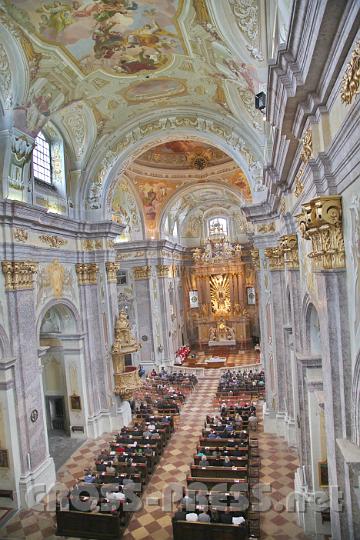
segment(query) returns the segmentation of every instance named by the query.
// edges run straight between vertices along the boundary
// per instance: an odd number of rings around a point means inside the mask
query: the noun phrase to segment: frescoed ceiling
[[[223,164],[232,161],[230,157],[219,149],[207,144],[195,141],[181,140],[176,140],[158,145],[147,151],[135,160],[135,163],[149,167],[172,169],[197,169],[199,170],[216,165]]]
[[[254,146],[254,156],[259,155],[259,150],[264,144],[262,118],[254,109],[254,95],[265,84],[267,67],[261,49],[265,50],[258,0],[222,0],[214,2],[207,0],[2,0],[5,11],[0,10],[0,21],[21,28],[20,40],[29,64],[31,76],[27,98],[23,105],[32,111],[27,113],[28,128],[35,133],[50,118],[59,125],[72,115],[71,105],[79,104],[92,111],[97,127],[97,141],[102,135],[111,134],[122,125],[155,110],[186,107],[196,110],[206,110],[235,119],[241,119],[244,133]],[[232,37],[234,32],[242,35],[242,46],[237,49]],[[242,17],[247,21],[247,26],[237,24]]]
[[[137,232],[131,225],[134,213],[134,201],[131,209],[124,206],[120,201],[125,199],[124,194],[133,193],[133,201],[137,200],[137,204],[144,219],[145,234],[148,238],[156,237],[160,231],[160,220],[166,206],[170,205],[172,215],[182,220],[195,208],[204,212],[214,207],[215,203],[226,209],[235,212],[240,211],[240,207],[252,200],[251,190],[245,174],[232,159],[220,150],[208,144],[187,140],[174,140],[154,147],[147,151],[132,163],[118,180],[114,191],[115,195],[112,200],[112,220],[129,224],[129,230],[132,235]],[[192,160],[199,156],[207,156],[208,162],[204,168],[194,167]]]

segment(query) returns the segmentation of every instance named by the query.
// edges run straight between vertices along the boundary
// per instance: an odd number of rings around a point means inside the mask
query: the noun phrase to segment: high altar
[[[197,294],[198,302],[197,307],[190,307],[188,311],[188,324],[190,339],[193,345],[216,347],[231,346],[241,349],[248,349],[252,347],[252,325],[257,317],[255,305],[255,300],[249,304],[249,295],[247,288],[255,290],[255,274],[252,262],[239,244],[231,244],[220,232],[210,236],[202,249],[198,248],[193,250],[193,262],[188,281],[188,293],[191,289]]]

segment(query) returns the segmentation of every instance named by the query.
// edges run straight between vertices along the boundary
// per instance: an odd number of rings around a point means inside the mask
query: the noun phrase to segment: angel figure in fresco
[[[51,3],[45,4],[36,10],[40,14],[41,18],[41,22],[39,28],[41,32],[45,30],[51,29],[57,34],[63,31],[66,27],[70,25],[74,22],[73,14],[73,6],[69,4],[59,1],[55,1]]]

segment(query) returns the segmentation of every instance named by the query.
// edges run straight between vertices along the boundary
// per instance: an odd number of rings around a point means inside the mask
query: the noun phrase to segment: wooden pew
[[[248,464],[248,457],[246,456],[232,456],[228,454],[226,456],[230,457],[232,462],[236,463],[236,466],[247,466]],[[223,462],[225,455],[223,455],[219,457],[210,456],[206,456],[206,458],[210,465],[216,466],[220,466],[218,465]],[[200,458],[201,457],[195,454],[194,457],[194,463],[199,466]]]
[[[236,439],[231,438],[215,439],[200,437],[199,442],[200,446],[209,447],[229,447],[240,446],[240,443],[244,441],[243,440],[238,438]]]
[[[249,490],[247,478],[232,479],[221,477],[213,478],[215,477],[196,477],[189,475],[186,477],[187,486],[193,487],[190,485],[193,483],[200,483],[206,485],[208,489],[212,489],[220,484],[226,484],[225,492],[229,492],[231,485],[236,485],[236,488],[241,490],[242,488],[239,486],[243,486],[244,492]]]
[[[222,452],[227,451],[229,456],[231,456],[233,451],[235,450],[234,447],[230,447],[216,446],[210,447],[207,445],[200,445],[197,447],[197,451],[205,452],[208,448],[211,448],[211,451],[215,451],[214,450]],[[249,452],[249,447],[247,446],[239,446],[237,450],[243,454],[241,455],[247,456]],[[219,443],[219,440],[215,440],[218,441]]]
[[[184,521],[177,521],[173,519],[172,521],[173,531],[173,536],[174,540],[248,540],[248,531],[247,527],[239,527],[239,526],[217,523],[190,522]]]
[[[56,533],[57,536],[86,538],[102,540],[117,540],[122,537],[125,530],[125,526],[121,525],[121,521],[118,514],[93,513],[87,512],[71,511],[61,510],[57,506],[56,513],[56,522],[57,526]]]
[[[213,466],[209,466],[203,467],[196,465],[191,465],[190,470],[192,477],[201,477],[229,479],[246,479],[248,474],[248,467],[235,467]]]

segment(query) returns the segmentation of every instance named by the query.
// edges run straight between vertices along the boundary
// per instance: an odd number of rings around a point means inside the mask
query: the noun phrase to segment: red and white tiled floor
[[[163,508],[163,492],[170,483],[184,484],[201,431],[206,414],[214,412],[213,401],[218,383],[219,373],[215,370],[208,370],[195,389],[182,410],[176,431],[173,435],[143,495],[143,507],[134,515],[124,536],[124,540],[172,540],[171,512]],[[261,538],[269,540],[303,539],[307,538],[296,524],[295,515],[286,511],[283,505],[287,494],[292,491],[294,472],[297,466],[297,459],[295,453],[289,449],[284,441],[276,436],[262,433],[261,421],[258,434],[261,463],[261,482],[271,484],[273,490],[269,495],[272,500],[272,509],[261,514]],[[48,505],[41,504],[37,509],[22,511],[12,518],[0,532],[0,540],[24,539],[31,540],[56,539],[55,533],[54,503],[52,496]],[[108,441],[112,438],[110,434],[102,438],[85,442],[58,471],[58,480],[68,487],[72,486],[85,468],[91,465],[101,449],[108,445]]]

